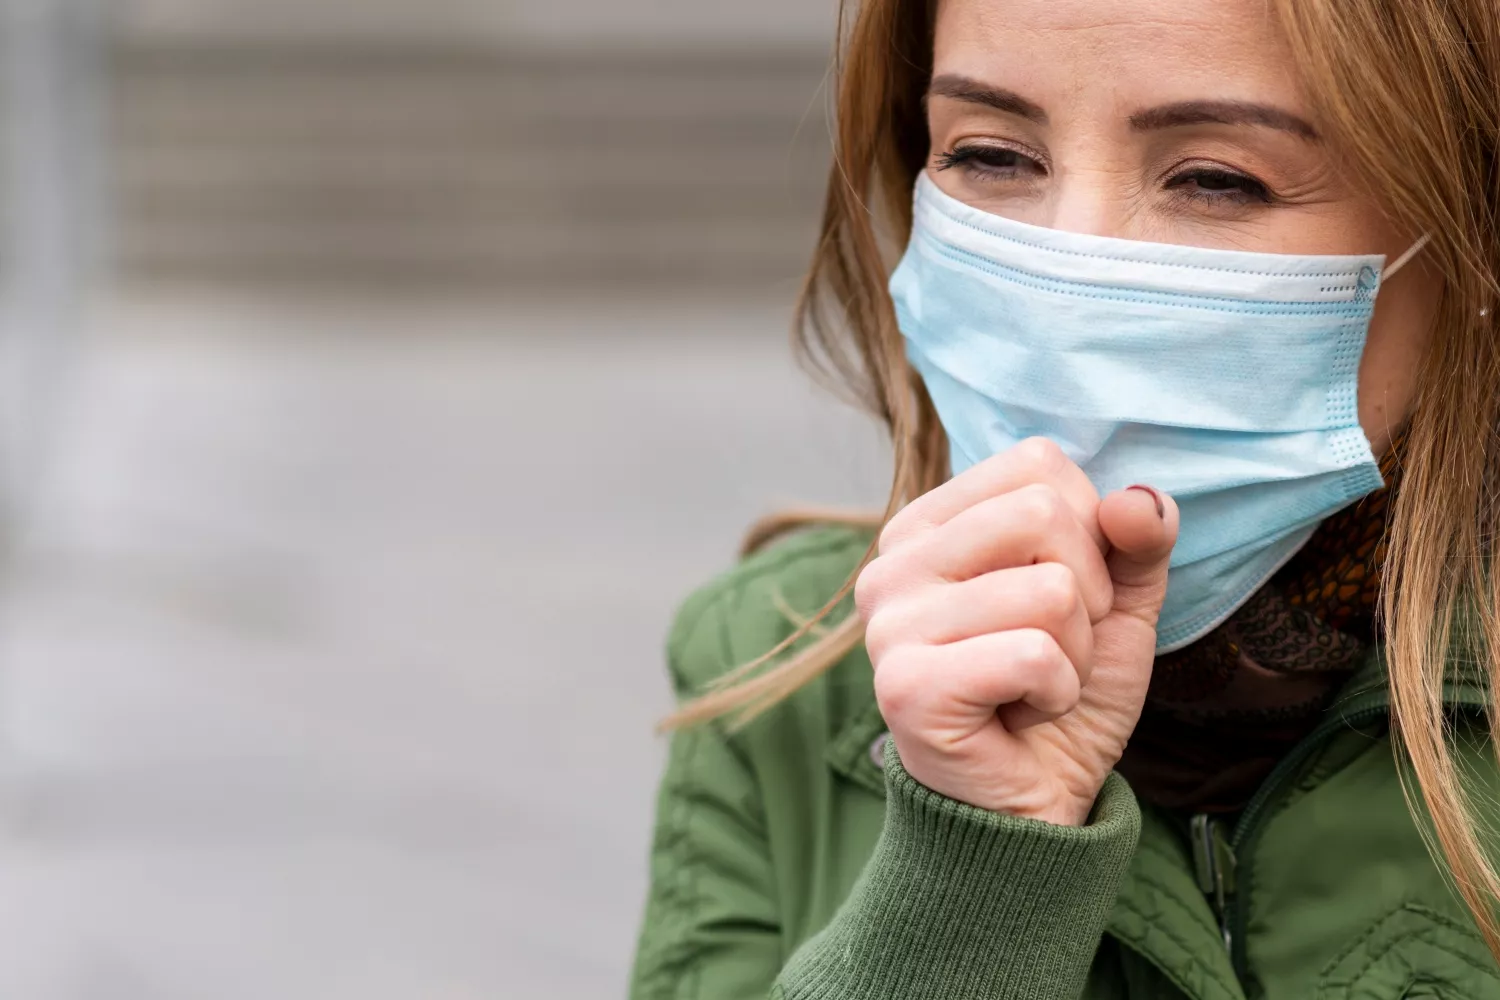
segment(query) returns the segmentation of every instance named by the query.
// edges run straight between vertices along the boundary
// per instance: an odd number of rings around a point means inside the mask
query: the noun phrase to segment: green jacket
[[[1064,828],[980,810],[935,794],[907,775],[885,737],[865,652],[859,648],[823,677],[739,733],[708,726],[674,736],[661,791],[652,858],[652,884],[631,985],[633,1000],[805,1000],[995,1000],[999,998],[1289,998],[1500,998],[1500,973],[1461,902],[1433,861],[1405,802],[1386,725],[1388,697],[1378,657],[1349,684],[1318,729],[1284,760],[1239,819],[1229,828],[1141,805],[1118,774],[1107,780],[1086,827]],[[862,556],[869,535],[833,527],[802,534],[756,555],[685,602],[669,640],[670,670],[680,696],[692,694],[726,670],[770,648],[834,593]],[[1462,754],[1492,795],[1500,786],[1485,740],[1462,740]],[[1446,692],[1458,715],[1474,719],[1486,700],[1483,688],[1453,683]]]

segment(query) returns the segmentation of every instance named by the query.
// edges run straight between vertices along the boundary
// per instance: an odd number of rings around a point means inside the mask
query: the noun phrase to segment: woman
[[[633,996],[708,998],[1500,997],[1491,803],[1500,785],[1485,719],[1500,614],[1487,563],[1495,557],[1500,347],[1491,310],[1500,271],[1500,8],[1488,0],[865,0],[843,36],[835,171],[801,317],[812,355],[865,397],[892,431],[896,475],[884,526],[825,526],[771,541],[790,521],[755,532],[759,552],[687,602],[670,637],[671,671],[683,697],[665,781]]]

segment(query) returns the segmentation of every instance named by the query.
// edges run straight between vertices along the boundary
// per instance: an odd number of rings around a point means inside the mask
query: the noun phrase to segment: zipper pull
[[[1225,835],[1222,824],[1207,814],[1196,814],[1190,820],[1190,836],[1198,885],[1207,897],[1219,922],[1226,950],[1232,951],[1232,941],[1228,918],[1228,904],[1235,891],[1235,875],[1236,859]]]

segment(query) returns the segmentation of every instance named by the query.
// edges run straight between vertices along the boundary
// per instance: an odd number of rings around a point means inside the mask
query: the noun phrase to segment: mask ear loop
[[[1406,251],[1394,262],[1384,269],[1381,276],[1382,281],[1386,280],[1409,262],[1430,240],[1432,234],[1424,234]],[[1485,306],[1479,309],[1478,315],[1482,318],[1488,317],[1491,307]]]
[[[1423,235],[1408,249],[1393,262],[1385,267],[1381,275],[1382,282],[1387,280],[1407,264],[1430,242],[1431,233]]]
[[[1394,262],[1384,269],[1381,276],[1382,282],[1390,277],[1409,262],[1431,240],[1431,233],[1422,236]],[[1482,318],[1488,317],[1491,307],[1485,306],[1479,309],[1478,315]]]

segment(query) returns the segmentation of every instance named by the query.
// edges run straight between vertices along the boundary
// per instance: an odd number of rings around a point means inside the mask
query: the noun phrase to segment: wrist
[[[1087,824],[1106,776],[1102,776],[1096,784],[1086,780],[1062,781],[1055,777],[1018,787],[1010,783],[985,781],[971,768],[956,774],[943,766],[933,766],[920,751],[909,756],[902,753],[899,738],[893,737],[887,744],[886,753],[899,761],[905,773],[914,781],[931,792],[979,810],[1066,827],[1080,827]]]
[[[1034,820],[1058,826],[1079,827],[1086,825],[1093,810],[1096,797],[1086,801],[1075,799],[1056,802],[1041,808],[1002,808],[994,810],[1021,818]]]

